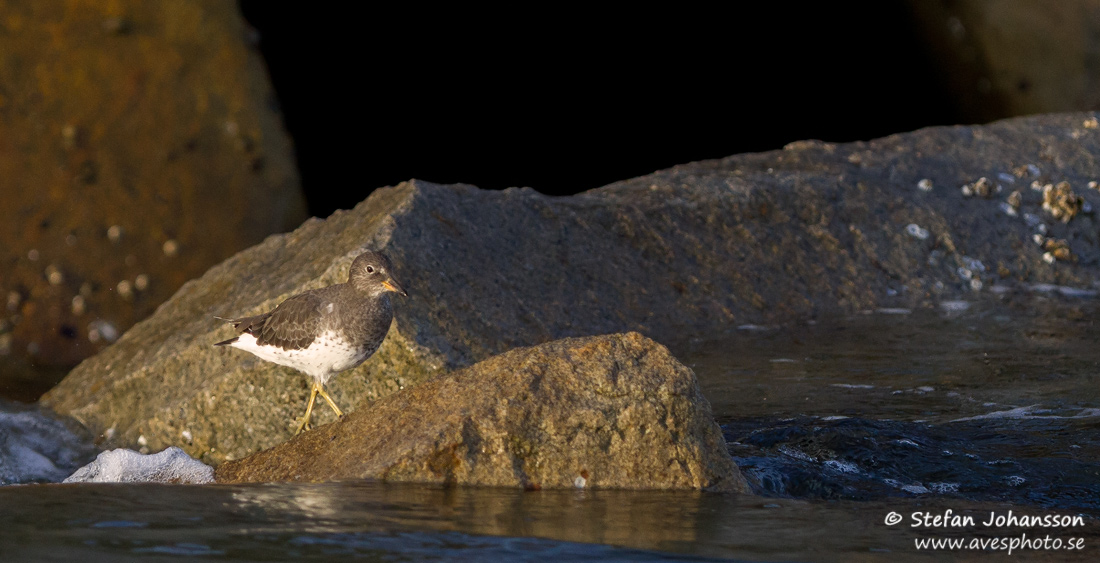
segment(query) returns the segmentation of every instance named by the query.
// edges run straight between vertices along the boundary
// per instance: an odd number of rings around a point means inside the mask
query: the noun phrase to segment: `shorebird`
[[[214,344],[219,347],[227,345],[247,351],[262,359],[299,370],[312,378],[311,392],[306,411],[295,431],[295,435],[310,429],[310,419],[316,398],[319,394],[339,417],[344,414],[324,389],[324,385],[335,374],[358,366],[378,350],[389,329],[394,314],[388,293],[408,294],[392,276],[392,266],[387,257],[379,252],[368,251],[356,257],[351,266],[347,282],[304,292],[288,298],[271,311],[260,315],[234,319],[216,318],[233,324],[239,336]]]

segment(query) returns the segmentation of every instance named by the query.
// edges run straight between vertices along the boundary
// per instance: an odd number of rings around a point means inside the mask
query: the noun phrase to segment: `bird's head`
[[[389,292],[395,292],[407,297],[406,292],[394,278],[392,274],[392,266],[388,258],[380,252],[374,251],[366,251],[355,258],[351,266],[349,276],[349,283],[358,291],[371,295],[379,295]]]

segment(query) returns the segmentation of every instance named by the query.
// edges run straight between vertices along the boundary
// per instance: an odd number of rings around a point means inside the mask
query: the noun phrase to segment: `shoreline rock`
[[[211,317],[256,314],[299,291],[343,281],[352,258],[363,248],[383,248],[410,295],[395,302],[395,324],[381,349],[362,366],[336,377],[328,389],[340,405],[363,405],[434,376],[513,349],[567,337],[637,331],[674,349],[693,338],[721,334],[743,324],[774,325],[881,307],[916,307],[971,297],[992,287],[1043,284],[1089,288],[1100,278],[1100,245],[1094,209],[1100,209],[1100,192],[1086,186],[1100,175],[1100,134],[1095,113],[1030,117],[971,127],[937,127],[849,145],[804,141],[777,151],[688,164],[569,197],[547,197],[527,188],[491,192],[464,185],[443,186],[417,180],[378,190],[354,209],[317,220],[237,254],[186,285],[152,317],[135,326],[115,344],[82,364],[43,398],[43,404],[80,420],[108,447],[160,449],[175,445],[212,466],[276,445],[290,437],[289,419],[299,415],[309,393],[305,376],[239,352],[211,347],[229,332]],[[1080,208],[1067,223],[1044,209],[1043,185],[1070,182]],[[1056,239],[1075,259],[1061,262],[1034,240]],[[1011,216],[1002,205],[1017,189],[1022,191]],[[981,184],[980,196],[965,195],[961,186]],[[333,419],[322,409],[318,425]]]
[[[745,492],[748,488],[727,451],[722,434],[691,370],[674,359],[665,347],[636,333],[559,340],[531,348],[520,348],[395,393],[330,424],[243,459],[220,464],[216,475],[218,483],[367,479],[536,489],[551,488],[693,489]]]

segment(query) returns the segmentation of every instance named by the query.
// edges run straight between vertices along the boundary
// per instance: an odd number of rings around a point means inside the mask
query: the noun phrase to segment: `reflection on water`
[[[319,485],[292,488],[273,485],[265,487],[239,489],[232,495],[241,510],[287,514],[302,529],[317,533],[340,533],[354,531],[337,523],[375,520],[379,526],[399,528],[407,523],[432,523],[432,529],[493,535],[551,537],[577,542],[602,543],[657,549],[668,543],[690,543],[694,541],[701,493],[656,492],[638,496],[624,491],[595,491],[589,490],[543,491],[529,494],[507,489],[376,485],[358,490],[359,496],[349,496],[348,488]],[[653,535],[652,530],[664,530],[659,537]]]
[[[1050,302],[1036,309],[1032,300],[1027,307],[1003,303],[960,311],[888,311],[799,327],[742,330],[714,342],[698,342],[675,351],[695,369],[722,425],[731,450],[758,495],[607,491],[528,491],[370,483],[290,484],[191,487],[146,485],[37,485],[0,487],[0,559],[148,561],[193,558],[244,561],[358,556],[381,560],[688,560],[732,558],[750,560],[887,561],[914,559],[988,560],[992,553],[978,551],[916,552],[915,538],[989,538],[1023,534],[1084,538],[1092,555],[1100,544],[1100,390],[1094,302]],[[907,516],[915,512],[941,514],[948,510],[983,520],[991,513],[1083,515],[1085,525],[1071,529],[957,527],[933,529],[910,528]],[[1029,551],[1028,559],[1082,561],[1082,552]],[[892,511],[906,516],[906,524],[887,525],[884,520]]]
[[[1100,406],[1100,326],[1093,322],[1096,303],[1086,302],[1088,310],[1057,303],[1021,311],[993,305],[975,306],[964,314],[919,310],[906,314],[867,314],[798,327],[742,331],[713,342],[698,343],[679,353],[695,371],[716,413],[724,420],[763,416],[845,416],[895,420],[940,422],[1033,405],[1071,416]]]
[[[548,558],[637,561],[719,559],[849,561],[895,559],[913,554],[913,538],[923,535],[902,526],[884,526],[883,519],[890,511],[940,513],[947,508],[982,519],[991,511],[1005,512],[1010,505],[915,501],[817,502],[740,495],[609,491],[534,491],[450,488],[373,483],[332,483],[231,486],[99,485],[37,485],[0,488],[0,529],[5,530],[2,553],[24,559],[40,557],[113,560],[149,560],[153,556],[209,556],[217,559],[274,561],[354,555],[390,560],[416,559],[469,560],[544,560]],[[1100,543],[1095,519],[1082,528],[1066,532]],[[925,535],[949,537],[950,531]]]

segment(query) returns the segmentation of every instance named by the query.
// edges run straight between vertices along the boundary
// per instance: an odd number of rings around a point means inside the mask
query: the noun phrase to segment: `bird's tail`
[[[235,329],[240,323],[242,319],[232,319],[214,316],[215,319],[223,321],[229,323],[233,324]],[[240,337],[233,337],[233,338],[220,342],[213,344],[216,346],[222,346],[229,345],[237,341]]]

